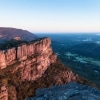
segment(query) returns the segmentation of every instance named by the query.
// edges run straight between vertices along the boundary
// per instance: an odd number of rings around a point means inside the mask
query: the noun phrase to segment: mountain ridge
[[[0,68],[1,66],[0,73],[0,90],[1,92],[5,91],[4,94],[0,94],[0,98],[4,98],[1,100],[22,100],[28,97],[32,96],[36,94],[36,90],[39,88],[49,87],[53,85],[59,85],[73,81],[83,84],[90,85],[96,87],[93,83],[88,81],[87,79],[83,78],[76,74],[71,71],[71,69],[62,64],[57,57],[57,56],[53,51],[51,47],[51,42],[50,38],[42,38],[28,44],[23,44],[17,47],[17,51],[18,49],[17,53],[16,50],[14,47],[5,51],[1,51],[0,56]],[[3,68],[1,65],[3,65],[6,64],[6,66],[3,66]],[[20,95],[21,94],[23,95]]]
[[[26,30],[19,29],[15,28],[1,27],[0,28],[0,42],[4,42],[12,39],[25,41],[29,41],[37,39],[38,37],[34,34]]]

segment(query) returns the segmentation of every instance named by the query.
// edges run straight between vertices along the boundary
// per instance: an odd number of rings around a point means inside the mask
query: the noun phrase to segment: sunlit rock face
[[[15,71],[20,70],[19,73],[20,76],[19,76],[22,81],[27,80],[34,80],[42,75],[50,64],[55,62],[56,60],[56,56],[53,52],[50,46],[51,44],[51,40],[48,38],[44,38],[40,39],[34,42],[34,41],[27,44],[21,44],[17,47],[16,47],[6,50],[0,52],[0,68],[3,69],[10,66],[14,65],[14,69],[12,69],[12,73],[17,72]]]
[[[14,61],[16,58],[16,48],[12,48],[5,51],[5,57],[6,65],[10,65],[15,62]]]
[[[0,100],[8,100],[8,91],[6,86],[0,86]]]
[[[95,90],[94,88],[84,85],[72,82],[73,83],[64,84],[66,85],[55,86],[48,88],[42,89],[38,89],[37,92],[36,97],[32,97],[24,100],[100,100],[100,92],[99,90]]]
[[[6,68],[6,63],[4,51],[0,51],[0,69],[2,69]]]
[[[26,43],[19,44],[19,46],[7,49],[8,50],[1,50],[0,53],[0,82],[3,78],[2,85],[1,84],[0,87],[2,91],[2,86],[5,92],[4,93],[5,96],[2,95],[2,92],[0,95],[1,99],[0,100],[24,100],[24,98],[34,95],[35,95],[36,90],[41,87],[41,88],[45,87],[49,87],[53,85],[59,85],[73,81],[84,84],[91,84],[91,82],[89,82],[83,78],[79,77],[78,75],[73,73],[70,68],[69,68],[62,64],[55,54],[53,52],[51,46],[51,40],[48,38],[42,38],[35,41],[33,41]],[[26,92],[29,91],[28,93]],[[3,98],[4,97],[5,97],[5,99]]]

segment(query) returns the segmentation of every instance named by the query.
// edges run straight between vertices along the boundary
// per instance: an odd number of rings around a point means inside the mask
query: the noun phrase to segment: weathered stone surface
[[[39,89],[37,91],[36,97],[34,97],[26,99],[24,100],[100,100],[100,92],[99,90],[95,90],[94,88],[84,85],[73,82],[63,85],[57,86],[54,86],[49,88]]]
[[[53,85],[59,85],[73,81],[84,84],[88,84],[93,85],[91,84],[93,83],[89,82],[83,78],[79,77],[78,75],[73,73],[70,68],[66,67],[57,59],[57,55],[54,54],[50,45],[51,45],[51,40],[48,38],[43,38],[36,41],[32,41],[28,43],[21,44],[17,47],[11,48],[7,50],[0,51],[0,80],[2,84],[1,87],[4,86],[7,88],[6,95],[7,98],[10,98],[9,100],[22,100],[26,97],[30,96],[35,95],[36,89],[38,89],[40,87],[49,87]],[[27,92],[27,91],[29,91],[28,95]],[[3,100],[7,100],[5,99],[0,99]],[[0,96],[2,97],[2,93]],[[1,80],[4,79],[5,77],[5,80]],[[8,84],[7,82],[8,80]],[[8,97],[7,96],[8,94]]]
[[[16,88],[15,87],[10,85],[11,86],[8,86],[7,90],[8,88],[8,99],[6,100],[19,100],[17,99],[17,95]]]
[[[11,65],[12,63],[16,58],[16,48],[10,48],[12,49],[8,49],[7,52],[5,49],[5,60],[7,65]]]
[[[39,40],[38,40],[35,42],[33,42],[26,44],[25,43],[20,45],[21,46],[16,47],[6,50],[0,51],[0,69],[6,68],[8,66],[6,65],[11,65],[17,62],[18,61],[22,61],[26,60],[29,56],[36,55],[40,55],[41,57],[44,56],[47,54],[48,55],[48,56],[52,55],[52,49],[50,48],[51,40],[48,38],[44,38]],[[45,54],[42,53],[47,53],[46,54]],[[37,61],[39,60],[38,58]]]
[[[1,86],[0,89],[0,100],[8,100],[8,91],[6,86]]]
[[[31,81],[35,80],[40,77],[41,77],[43,73],[47,70],[48,66],[50,66],[50,64],[56,62],[56,56],[54,55],[52,50],[50,46],[51,42],[52,41],[48,38],[42,38],[44,39],[40,39],[34,42],[33,42],[26,44],[25,43],[20,45],[17,47],[11,48],[7,50],[0,51],[0,70],[5,69],[7,68],[5,67],[9,67],[10,70],[6,73],[14,74],[14,73],[18,72],[18,76],[17,77],[20,81],[20,83],[25,81],[28,80],[26,81]],[[16,100],[16,92],[14,95],[12,91],[16,91],[16,89],[12,86],[8,87],[9,91],[8,92],[5,84],[3,84],[4,82],[1,84],[5,86],[1,87],[0,98],[0,100],[8,100],[8,94],[13,96],[11,97],[10,95],[10,99],[12,100]],[[3,90],[1,89],[5,89],[6,90]],[[11,67],[13,68],[10,68]],[[14,99],[11,99],[12,98]]]
[[[20,45],[20,46],[3,51],[0,51],[0,68],[2,69],[7,67],[7,65],[11,65],[15,63],[14,69],[12,69],[12,73],[13,73],[20,69],[19,75],[20,73],[20,78],[22,81],[27,80],[34,80],[42,75],[50,64],[55,62],[56,60],[56,56],[54,55],[52,50],[50,46],[51,44],[51,40],[48,38],[44,38],[39,40],[38,40],[35,42],[33,42],[26,44],[25,43]],[[15,64],[18,62],[20,62],[19,64]]]
[[[2,69],[6,68],[6,63],[4,51],[0,51],[0,69]]]

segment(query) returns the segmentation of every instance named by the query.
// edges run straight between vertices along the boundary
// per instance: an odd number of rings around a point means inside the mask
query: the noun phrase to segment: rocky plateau
[[[51,46],[51,42],[50,38],[41,38],[34,41],[33,41],[26,43],[22,43],[17,46],[18,47],[7,48],[9,49],[0,50],[0,100],[23,100],[26,98],[28,98],[36,95],[36,90],[40,88],[47,88],[51,86],[57,85],[66,84],[70,82],[75,82],[79,83],[96,87],[95,84],[94,84],[86,79],[72,72],[70,68],[61,63],[57,56],[52,50]],[[34,100],[36,99],[31,99]],[[50,100],[52,100],[51,98]]]

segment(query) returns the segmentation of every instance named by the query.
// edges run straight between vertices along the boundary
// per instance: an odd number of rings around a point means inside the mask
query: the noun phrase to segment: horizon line
[[[82,34],[92,33],[90,34],[99,33],[100,35],[100,32],[33,32],[31,33],[42,34],[48,34],[46,33],[50,34],[54,33],[52,34],[63,34],[72,33],[70,34],[77,33],[82,33],[80,34],[84,33]]]

